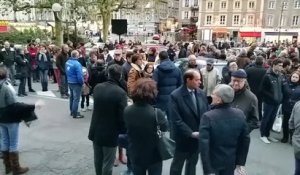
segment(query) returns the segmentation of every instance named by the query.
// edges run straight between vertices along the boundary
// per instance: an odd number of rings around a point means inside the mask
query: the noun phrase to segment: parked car
[[[210,59],[213,60],[214,60],[214,67],[218,69],[219,73],[219,75],[222,79],[222,71],[223,67],[227,66],[227,61],[215,59],[213,58],[201,57],[197,57],[197,61],[196,59],[197,64],[200,69],[205,67],[206,65],[206,61]],[[188,58],[182,58],[175,60],[175,66],[181,69],[182,71],[187,67],[188,63]]]

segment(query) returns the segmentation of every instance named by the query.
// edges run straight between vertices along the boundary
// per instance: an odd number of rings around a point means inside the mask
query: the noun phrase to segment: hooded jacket
[[[157,107],[165,111],[167,110],[167,106],[169,101],[169,95],[183,83],[182,78],[182,74],[179,68],[176,67],[174,63],[171,60],[167,59],[166,60],[162,60],[160,65],[158,65],[153,74],[153,79],[157,82],[158,94],[156,100],[156,107]]]

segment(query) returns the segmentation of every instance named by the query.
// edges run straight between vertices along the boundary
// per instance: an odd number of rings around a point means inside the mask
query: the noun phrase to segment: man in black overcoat
[[[94,99],[94,107],[88,138],[93,142],[94,154],[94,162],[97,175],[112,175],[112,170],[116,152],[118,136],[120,134],[125,133],[125,129],[123,117],[124,108],[127,106],[127,95],[125,91],[119,86],[122,72],[122,67],[116,64],[113,64],[108,69],[108,81],[103,83],[98,84],[94,89],[93,95]]]
[[[185,175],[196,175],[196,165],[198,161],[198,153],[199,155],[198,145],[200,117],[208,110],[208,104],[206,96],[203,91],[199,88],[201,81],[199,71],[192,69],[185,71],[183,78],[185,83],[171,93],[169,106],[170,114],[174,132],[174,136],[176,144],[175,154],[171,166],[170,171],[170,175],[181,175],[182,169],[185,162],[186,162],[185,171]]]

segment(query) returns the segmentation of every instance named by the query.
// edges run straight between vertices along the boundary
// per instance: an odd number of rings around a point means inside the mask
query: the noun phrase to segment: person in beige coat
[[[211,96],[212,92],[216,86],[216,85],[220,83],[220,79],[219,72],[213,65],[214,61],[212,60],[207,60],[207,64],[206,67],[205,67],[200,70],[203,78],[203,89],[206,95],[207,96]]]
[[[134,88],[138,79],[143,77],[143,71],[142,67],[143,61],[142,56],[140,54],[136,54],[132,56],[131,61],[132,61],[131,65],[132,67],[129,72],[128,75],[127,87],[129,96]]]

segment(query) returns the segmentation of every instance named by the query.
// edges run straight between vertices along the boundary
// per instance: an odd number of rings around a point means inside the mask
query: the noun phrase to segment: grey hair
[[[71,53],[71,57],[73,58],[77,58],[79,54],[80,53],[76,50],[73,50]]]
[[[231,103],[233,101],[234,97],[234,92],[233,88],[228,85],[224,84],[220,84],[215,87],[214,92],[216,95],[220,97],[223,103]]]

